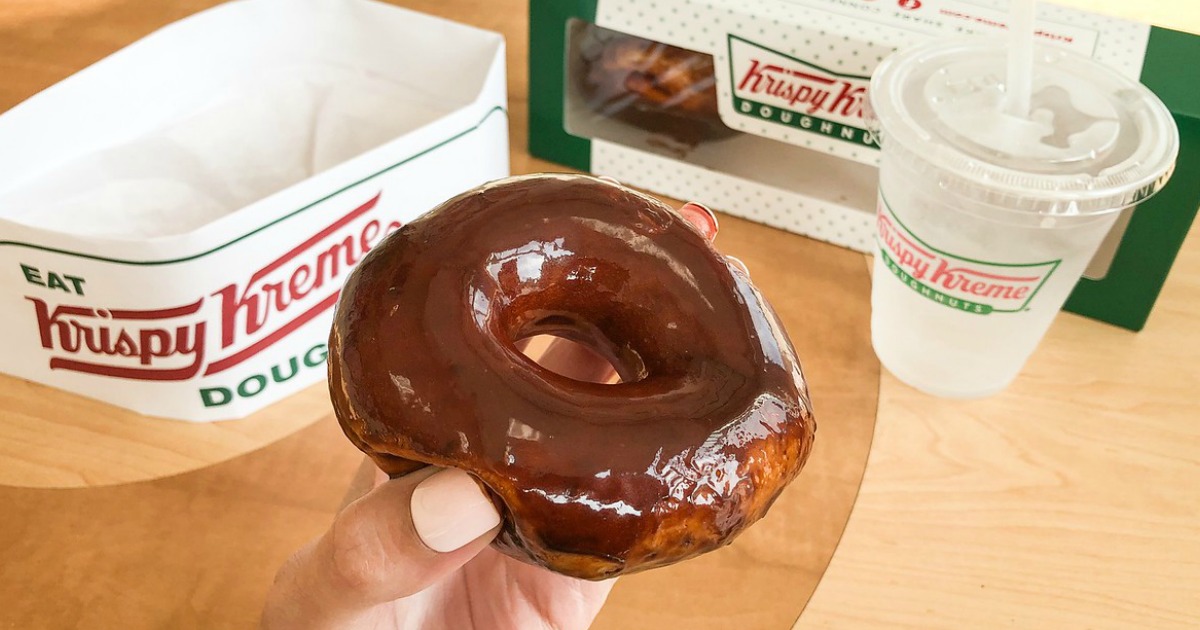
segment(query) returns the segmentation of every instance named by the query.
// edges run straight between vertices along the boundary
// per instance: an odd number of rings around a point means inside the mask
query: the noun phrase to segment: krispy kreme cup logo
[[[874,140],[864,126],[863,111],[867,96],[870,77],[835,72],[731,34],[727,36],[734,111],[740,115],[770,122],[868,147],[876,147]]]
[[[42,347],[51,353],[49,368],[119,378],[149,381],[178,381],[220,373],[249,360],[334,305],[346,274],[385,236],[402,224],[369,216],[381,198],[377,194],[253,273],[243,282],[233,283],[183,306],[148,310],[108,309],[74,305],[52,305],[43,299],[25,296],[32,305]],[[220,318],[213,322],[203,307],[212,298],[218,302]],[[214,324],[218,333],[210,340],[208,332]]]
[[[881,194],[877,206],[878,243],[882,262],[897,279],[923,297],[947,307],[975,314],[1012,313],[1027,310],[1028,305],[1061,261],[1057,260],[1042,263],[1018,264],[991,263],[958,256],[933,248],[913,234],[893,213]]]

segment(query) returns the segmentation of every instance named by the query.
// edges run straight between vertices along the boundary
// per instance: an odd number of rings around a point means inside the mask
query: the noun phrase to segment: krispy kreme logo
[[[767,121],[865,146],[875,147],[874,141],[863,126],[863,109],[866,101],[869,77],[838,73],[734,35],[728,35],[728,49],[734,111],[739,115]]]
[[[175,381],[221,373],[250,359],[334,305],[346,274],[387,234],[400,227],[400,223],[371,217],[381,197],[377,194],[244,279],[182,306],[147,310],[109,309],[72,305],[52,305],[42,298],[26,296],[33,308],[41,346],[51,353],[49,368],[120,378],[150,381]],[[211,300],[217,301],[217,319],[203,307]],[[209,327],[215,327],[216,334],[209,336]]]
[[[881,259],[892,275],[923,297],[947,307],[982,315],[1023,311],[1061,261],[1025,264],[990,263],[957,256],[932,248],[913,234],[897,219],[881,195],[877,207],[878,241]]]
[[[151,310],[104,309],[78,306],[59,305],[51,307],[44,299],[25,296],[33,304],[41,345],[54,353],[48,364],[53,370],[67,370],[112,377],[145,380],[186,380],[197,374],[204,364],[206,322],[196,320],[195,315],[203,304],[203,299],[181,307]]]

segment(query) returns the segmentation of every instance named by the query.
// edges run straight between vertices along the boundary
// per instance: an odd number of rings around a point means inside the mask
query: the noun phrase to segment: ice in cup
[[[968,398],[995,394],[1011,383],[1046,331],[1120,212],[1155,194],[1170,176],[1178,149],[1178,133],[1168,110],[1149,89],[1087,58],[1049,47],[1036,49],[1030,115],[1026,118],[1003,113],[1007,48],[1002,40],[937,41],[890,56],[877,69],[870,85],[870,124],[882,146],[878,210],[878,240],[872,290],[872,341],[882,364],[899,379],[932,395]]]

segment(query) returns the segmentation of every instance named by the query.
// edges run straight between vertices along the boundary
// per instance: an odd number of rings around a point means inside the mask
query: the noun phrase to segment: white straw
[[[1006,96],[1004,104],[1005,112],[1016,117],[1029,118],[1034,57],[1034,22],[1036,10],[1036,0],[1012,0],[1010,4],[1009,29],[1010,41],[1007,68]]]

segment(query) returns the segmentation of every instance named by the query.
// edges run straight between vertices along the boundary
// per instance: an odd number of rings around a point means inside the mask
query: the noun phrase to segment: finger
[[[382,472],[369,457],[364,457],[343,497],[339,507],[339,511],[362,497],[375,487],[387,480],[387,475]]]
[[[710,241],[714,240],[719,228],[718,220],[714,212],[706,206],[697,202],[688,202],[679,208],[679,212]],[[610,176],[600,174],[597,178],[615,185],[621,185],[619,181]]]
[[[376,466],[375,467],[372,461],[372,465],[375,469],[373,479],[372,488],[382,485],[390,479],[389,475],[381,469]]]
[[[741,260],[733,256],[726,256],[727,260],[734,266],[740,270],[745,275],[749,276],[749,272],[748,268],[745,263]]]
[[[710,241],[714,240],[717,234],[719,227],[717,218],[714,212],[702,204],[695,202],[688,202],[679,208],[679,213],[691,223],[695,227]]]
[[[273,627],[337,627],[372,606],[415,594],[453,572],[485,548],[498,530],[501,516],[471,476],[459,470],[428,468],[384,483],[340,512],[327,533],[291,558],[279,572],[266,610],[271,611]]]
[[[554,573],[542,567],[531,565],[506,557],[500,557],[500,552],[490,548],[480,553],[479,562],[472,562],[464,569],[468,574],[477,573],[478,579],[485,579],[499,567],[515,589],[524,595],[526,603],[541,613],[543,618],[557,621],[555,628],[587,628],[591,626],[618,578],[612,578],[600,581],[585,580]],[[512,616],[511,602],[495,600],[489,602],[487,614],[493,618],[507,618]]]
[[[576,380],[595,383],[609,383],[615,378],[616,373],[611,363],[599,353],[585,345],[557,337],[548,346],[544,352],[536,361],[542,366],[549,370]]]

